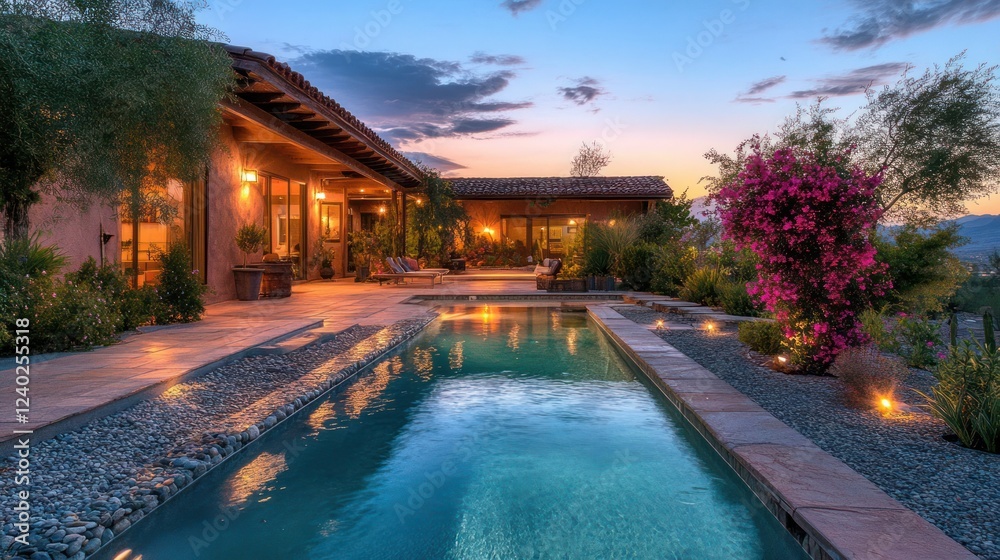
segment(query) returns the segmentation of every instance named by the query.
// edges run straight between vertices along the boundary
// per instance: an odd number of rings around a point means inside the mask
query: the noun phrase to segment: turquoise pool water
[[[252,449],[210,473],[116,541],[104,557],[136,560],[237,559],[632,559],[805,559],[801,549],[742,483],[657,394],[640,381],[586,317],[549,308],[481,308],[450,309],[406,350],[381,363],[348,390],[267,434]]]

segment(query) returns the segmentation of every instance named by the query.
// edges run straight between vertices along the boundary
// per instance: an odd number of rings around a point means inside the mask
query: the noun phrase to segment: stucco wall
[[[31,231],[39,234],[43,243],[57,245],[67,258],[67,264],[64,273],[75,270],[90,256],[100,263],[100,235],[102,222],[105,232],[114,235],[107,245],[105,254],[108,263],[116,262],[120,253],[119,225],[116,208],[95,200],[61,200],[51,194],[43,194],[41,202],[32,206],[29,212],[29,220]]]

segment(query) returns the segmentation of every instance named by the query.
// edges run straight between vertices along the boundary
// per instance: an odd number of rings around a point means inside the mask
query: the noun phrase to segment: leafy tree
[[[919,314],[942,311],[944,305],[955,293],[968,276],[968,272],[958,259],[949,251],[965,243],[965,239],[959,235],[957,225],[953,224],[926,231],[922,231],[911,225],[901,227],[890,233],[876,236],[877,261],[887,264],[887,272],[892,285],[879,305],[894,305],[905,311]]]
[[[410,238],[414,240],[417,258],[431,258],[443,263],[456,246],[456,241],[463,231],[468,218],[465,210],[456,200],[450,183],[433,170],[425,168],[423,182],[416,199],[410,202],[407,209]]]
[[[29,230],[28,207],[39,200],[39,190],[46,187],[65,195],[95,195],[114,201],[125,195],[126,212],[134,218],[146,211],[143,193],[172,179],[189,180],[201,174],[215,144],[221,118],[218,104],[234,81],[228,56],[219,45],[206,41],[219,34],[195,22],[194,13],[200,4],[167,0],[0,0],[0,49],[5,53],[0,65],[0,183],[6,234],[23,238]]]
[[[639,223],[639,236],[645,242],[663,244],[678,241],[688,229],[699,222],[691,213],[693,201],[687,198],[686,190],[681,196],[668,200],[658,201],[652,212],[645,215]]]
[[[612,154],[604,149],[602,145],[595,141],[590,144],[583,143],[578,153],[573,159],[570,175],[574,177],[593,177],[598,176],[603,169],[609,165],[612,159]]]
[[[964,212],[963,202],[996,192],[1000,186],[1000,93],[995,78],[996,67],[980,65],[970,70],[962,67],[963,53],[917,77],[904,76],[894,85],[867,91],[867,102],[854,119],[837,119],[836,110],[822,106],[822,99],[807,109],[801,107],[771,136],[756,136],[740,144],[732,155],[710,150],[705,157],[720,167],[718,175],[704,178],[711,192],[716,193],[734,181],[743,168],[751,146],[760,146],[766,155],[787,147],[807,148],[826,164],[845,169],[856,164],[869,175],[882,173],[882,182],[874,193],[885,218],[904,218],[911,223],[930,223],[940,217]]]

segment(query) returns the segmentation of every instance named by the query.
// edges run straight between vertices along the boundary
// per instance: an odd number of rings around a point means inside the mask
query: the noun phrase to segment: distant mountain
[[[953,221],[959,226],[959,233],[969,240],[968,244],[955,250],[956,255],[965,260],[985,262],[988,255],[996,249],[1000,249],[1000,215],[968,215]]]

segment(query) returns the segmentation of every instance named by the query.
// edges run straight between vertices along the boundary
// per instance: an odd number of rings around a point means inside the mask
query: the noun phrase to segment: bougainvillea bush
[[[876,263],[871,235],[881,212],[873,193],[881,181],[881,175],[868,176],[858,168],[845,166],[846,155],[818,154],[797,148],[784,148],[766,156],[759,144],[751,144],[752,150],[738,178],[722,188],[716,197],[726,236],[740,248],[749,248],[760,258],[757,268],[758,278],[748,286],[750,293],[761,300],[783,328],[791,362],[804,371],[825,372],[840,350],[863,343],[865,338],[857,316],[872,296],[881,296],[889,286],[884,279],[884,266]]]

